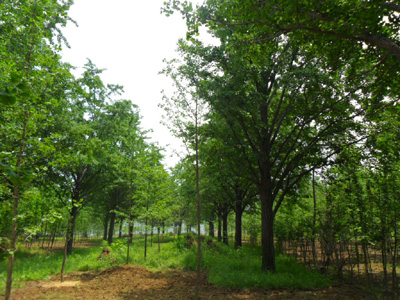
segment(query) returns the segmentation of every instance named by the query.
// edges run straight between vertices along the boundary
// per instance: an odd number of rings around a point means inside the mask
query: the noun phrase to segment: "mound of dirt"
[[[166,300],[193,299],[196,279],[196,272],[189,272],[176,269],[163,272],[153,273],[143,267],[129,265],[111,268],[100,272],[90,272],[70,274],[65,276],[65,282],[61,285],[59,276],[47,281],[37,281],[27,282],[23,288],[13,290],[12,300],[30,299],[34,300],[43,299],[79,299],[92,300],[97,299],[120,300],[136,299],[140,300],[161,299]],[[323,289],[318,289],[306,291],[298,290],[277,290],[256,288],[246,289],[233,289],[215,286],[207,282],[205,272],[202,276],[201,299],[268,299],[272,300],[295,299],[319,300],[332,299],[341,299],[345,300],[356,299],[375,299],[363,291],[352,286],[345,285]]]

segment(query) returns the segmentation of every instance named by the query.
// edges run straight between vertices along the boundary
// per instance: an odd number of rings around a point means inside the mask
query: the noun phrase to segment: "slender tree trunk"
[[[146,260],[147,254],[147,230],[148,220],[146,216],[145,225],[145,238],[144,253],[144,257]]]
[[[120,220],[119,233],[119,238],[122,238],[122,233],[123,219]]]
[[[105,241],[107,241],[108,231],[108,230],[109,214],[111,213],[107,212],[106,217],[104,222],[104,226],[103,239]]]
[[[17,227],[18,207],[19,203],[20,191],[19,187],[14,185],[13,198],[14,201],[13,206],[13,213],[10,244],[10,248],[12,252],[9,258],[8,263],[7,275],[5,295],[5,300],[9,300],[11,295],[12,283],[12,275],[15,256],[14,255],[14,251],[16,251],[17,233]],[[24,126],[19,147],[19,151],[16,165],[17,169],[17,175],[20,175],[18,169],[22,164],[22,159],[24,152],[27,131],[28,119],[29,114],[25,111]]]
[[[133,237],[133,229],[134,225],[133,222],[133,218],[131,214],[130,218],[129,227],[128,239],[127,248],[127,260],[126,264],[129,264],[130,248],[131,243],[132,245]]]
[[[73,205],[70,212],[70,224],[67,229],[67,255],[71,255],[72,254],[73,246],[74,231],[75,229],[76,219],[78,215],[79,209],[77,206]]]
[[[52,240],[55,233],[55,230],[57,229],[53,228],[55,229],[51,230],[47,243],[47,250],[50,250],[50,245]]]
[[[130,184],[129,193],[130,197],[129,214],[128,232],[127,249],[127,257],[126,264],[129,264],[130,254],[130,245],[132,244],[133,238],[133,211],[132,213],[134,201],[133,198],[133,170],[134,166],[133,161],[134,163],[135,154],[133,150],[132,152],[132,158],[130,168]],[[129,136],[131,136],[131,127],[129,127]]]
[[[201,274],[201,208],[200,185],[199,162],[199,148],[198,125],[198,103],[196,99],[195,129],[196,130],[195,135],[196,167],[196,185],[197,207],[197,220],[198,242],[197,268],[196,284],[195,289],[195,298],[200,300],[200,296]]]
[[[14,189],[14,195],[13,216],[12,226],[11,237],[11,243],[10,248],[13,251],[15,251],[17,236],[17,218],[18,212],[19,192],[19,188],[15,186]],[[12,275],[15,256],[13,252],[12,253],[9,258],[8,263],[7,276],[6,287],[5,296],[5,300],[9,300],[11,295],[12,283]]]
[[[152,221],[151,228],[151,232],[150,245],[152,248],[153,242],[153,236],[154,230],[153,223]]]
[[[178,229],[177,235],[180,236],[182,233],[182,220],[180,220],[177,225]]]
[[[221,218],[222,217],[218,216],[218,229],[217,238],[220,243],[222,240],[222,227]]]
[[[387,287],[388,281],[387,262],[387,253],[386,242],[387,244],[386,232],[384,228],[384,226],[383,225],[381,229],[382,243],[381,253],[382,257],[382,263],[384,279],[384,283],[385,287]]]
[[[355,242],[355,250],[357,262],[357,273],[359,277],[360,274],[360,255],[359,250],[358,237],[356,231],[356,230],[353,231]]]
[[[229,244],[228,237],[228,215],[230,215],[226,213],[222,215],[223,231],[223,243],[227,245]]]
[[[70,225],[68,221],[67,229],[67,233],[65,239],[64,252],[62,264],[61,271],[61,282],[64,282],[64,277],[66,261],[68,253],[68,228]]]
[[[128,236],[129,236],[128,239],[128,243],[131,244],[132,244],[133,238],[133,228],[134,230],[133,216],[130,216],[129,228],[128,231],[129,231]]]
[[[215,230],[214,227],[214,223],[211,221],[209,221],[209,236],[214,238],[215,235],[214,230]]]
[[[313,200],[313,219],[312,238],[312,249],[313,261],[314,269],[316,269],[317,265],[317,260],[316,241],[316,227],[317,209],[316,198],[315,179],[315,172],[313,169],[312,178]]]
[[[370,271],[369,273],[370,265],[368,252],[367,245],[365,242],[366,241],[362,241],[362,246],[364,257],[365,272],[367,277],[367,280],[370,281]]]
[[[157,229],[158,239],[158,252],[160,252],[160,228],[158,225]]]
[[[273,202],[272,195],[269,194],[267,190],[261,189],[260,197],[261,199],[261,210],[262,226],[261,231],[262,265],[262,271],[276,271],[275,260],[274,235],[274,223]]]
[[[242,217],[243,211],[241,207],[236,207],[235,214],[235,248],[238,248],[242,246]]]
[[[394,244],[392,252],[392,287],[393,291],[397,292],[398,288],[397,277],[397,255],[398,247],[397,228],[397,217],[396,208],[394,208]]]
[[[395,243],[393,252],[392,267],[392,288],[397,294],[398,286],[397,267],[397,258],[398,240],[396,236],[394,242]]]
[[[47,228],[48,224],[46,221],[44,232],[42,241],[42,245],[41,248],[44,249],[44,245],[47,233]]]
[[[58,231],[59,225],[57,225],[55,229],[52,237],[51,244],[49,247],[49,249],[53,249],[54,245],[55,238]]]
[[[108,234],[108,244],[112,244],[113,240],[114,230],[115,224],[115,220],[116,216],[115,212],[112,212],[110,215],[110,222]]]

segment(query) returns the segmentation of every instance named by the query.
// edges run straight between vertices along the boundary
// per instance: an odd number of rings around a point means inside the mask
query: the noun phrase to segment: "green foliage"
[[[174,241],[174,247],[180,251],[183,251],[185,248],[185,237],[181,235],[180,235],[176,237]]]

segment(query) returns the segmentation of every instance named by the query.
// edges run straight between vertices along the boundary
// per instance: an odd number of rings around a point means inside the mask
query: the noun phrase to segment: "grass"
[[[313,271],[305,266],[297,262],[294,258],[279,254],[276,257],[276,266],[277,272],[261,272],[261,249],[247,245],[237,250],[222,244],[218,244],[217,248],[206,248],[203,252],[202,268],[209,270],[209,281],[219,286],[233,287],[235,288],[258,287],[280,288],[278,287],[307,289],[320,287],[326,287],[330,285],[330,280],[322,275]],[[191,250],[186,257],[183,265],[188,269],[195,270],[197,253]]]
[[[218,242],[217,247],[203,248],[202,268],[209,271],[209,281],[219,286],[236,287],[268,287],[275,288],[279,287],[300,288],[304,289],[330,286],[330,281],[323,276],[296,262],[293,258],[282,255],[276,257],[277,273],[267,273],[261,272],[261,249],[245,245],[239,251]],[[161,252],[158,252],[158,246],[153,239],[153,247],[148,247],[146,260],[144,256],[144,238],[136,237],[130,249],[130,264],[140,265],[152,270],[164,270],[170,268],[183,268],[195,270],[197,258],[196,249],[183,249],[178,240],[174,242],[171,237],[162,238]],[[63,251],[55,251],[51,252],[39,249],[28,250],[21,248],[16,254],[13,276],[14,286],[20,286],[23,281],[45,279],[60,272],[63,255]],[[80,271],[99,270],[126,263],[126,239],[117,240],[110,246],[111,251],[109,256],[101,256],[102,250],[107,245],[95,246],[88,248],[75,248],[72,255],[67,258],[66,273]],[[6,279],[7,262],[4,258],[0,263],[0,277]],[[4,292],[5,281],[0,280],[0,293]]]
[[[13,274],[13,286],[20,286],[23,281],[34,280],[47,279],[52,275],[60,273],[63,256],[63,251],[49,251],[36,248],[32,249],[20,248],[16,253]],[[66,273],[79,271],[100,270],[126,263],[126,239],[116,239],[111,247],[111,254],[108,256],[100,256],[105,245],[95,246],[87,248],[74,248],[72,255],[67,258],[66,269]],[[170,242],[172,237],[166,237],[161,240],[161,252],[158,254],[158,247],[154,238],[152,247],[148,247],[146,260],[144,257],[144,238],[136,237],[130,249],[130,263],[133,264],[144,266],[150,269],[163,269],[181,266],[183,258],[178,249]],[[0,293],[4,292],[7,273],[7,259],[2,257],[0,263],[0,279],[5,279],[0,281]]]

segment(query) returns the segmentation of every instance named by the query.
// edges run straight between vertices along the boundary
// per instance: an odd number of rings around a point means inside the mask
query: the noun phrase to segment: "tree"
[[[67,230],[67,253],[69,256],[72,252],[73,244],[74,226],[80,210],[88,203],[94,191],[101,185],[102,181],[98,180],[98,174],[102,172],[101,163],[106,154],[102,149],[103,142],[96,127],[101,114],[101,110],[105,104],[105,100],[110,96],[109,92],[100,79],[99,75],[102,71],[96,68],[90,60],[85,66],[85,71],[81,78],[74,81],[70,91],[68,101],[68,108],[63,111],[63,115],[59,117],[58,129],[60,133],[57,145],[58,149],[58,156],[49,163],[50,167],[48,177],[57,184],[51,185],[58,194],[60,201],[70,208],[69,224]]]
[[[227,35],[221,42],[221,46],[205,47],[199,42],[181,43],[180,50],[186,63],[197,69],[196,73],[201,79],[192,80],[191,84],[196,85],[199,97],[207,101],[218,118],[223,118],[230,129],[225,141],[241,152],[260,196],[262,213],[262,228],[263,270],[275,270],[275,254],[273,242],[273,228],[274,218],[286,195],[299,183],[301,179],[315,169],[331,163],[333,158],[347,145],[354,143],[361,139],[360,124],[355,117],[364,115],[367,104],[361,102],[363,96],[361,88],[366,84],[344,86],[344,73],[328,72],[326,62],[321,58],[316,58],[306,47],[300,48],[297,44],[285,39],[276,39],[274,45],[253,47],[245,46],[234,48]],[[193,71],[187,72],[185,68],[181,68],[182,77],[190,81]]]
[[[162,107],[171,123],[170,126],[171,132],[182,139],[189,154],[194,153],[195,161],[196,183],[197,211],[198,250],[197,263],[197,272],[195,293],[195,297],[199,299],[201,263],[201,207],[200,184],[199,151],[200,138],[199,133],[199,128],[204,121],[205,114],[207,113],[207,106],[204,101],[198,97],[196,89],[197,75],[196,70],[191,67],[193,66],[189,61],[187,65],[183,65],[179,68],[184,68],[189,79],[182,77],[180,70],[174,69],[174,61],[171,61],[163,71],[165,75],[170,76],[173,81],[176,88],[176,92],[174,96],[169,98],[164,94]]]
[[[228,244],[227,229],[228,215],[232,209],[235,213],[235,248],[242,246],[242,217],[245,210],[249,210],[253,206],[256,199],[256,194],[249,175],[241,160],[241,153],[223,143],[223,137],[229,129],[217,120],[210,118],[210,122],[202,130],[207,132],[210,137],[203,143],[201,149],[204,154],[202,163],[204,167],[203,173],[205,174],[202,192],[205,194],[204,197],[213,203],[213,207],[217,214],[223,220],[223,242]]]
[[[106,154],[106,158],[101,167],[106,171],[102,175],[102,180],[106,186],[103,191],[98,191],[100,202],[102,202],[105,210],[105,233],[104,237],[111,245],[114,231],[114,224],[118,214],[123,220],[126,217],[121,214],[131,209],[133,193],[133,181],[132,174],[135,167],[134,160],[135,151],[140,151],[141,136],[139,114],[137,107],[127,100],[122,100],[114,103],[105,105],[104,110],[101,115],[97,124],[98,136],[104,141],[102,147]],[[108,196],[104,198],[104,193]]]
[[[145,223],[145,238],[144,257],[147,258],[147,243],[149,224],[152,232],[155,224],[160,225],[161,221],[162,220],[167,217],[170,212],[169,205],[170,199],[169,195],[170,189],[169,175],[166,171],[161,163],[162,156],[159,148],[155,144],[150,144],[148,148],[141,154],[143,155],[137,157],[138,167],[136,171],[136,191],[135,195],[136,201],[136,211],[138,215]]]
[[[195,173],[193,167],[193,161],[190,157],[186,157],[174,166],[171,171],[172,180],[174,181],[175,189],[174,191],[176,200],[173,209],[173,221],[175,226],[177,226],[177,234],[181,236],[182,230],[182,225],[184,221],[188,224],[192,224],[192,223],[195,218],[196,208],[193,201],[196,197],[195,178]]]
[[[43,0],[34,2],[8,1],[2,1],[1,6],[2,23],[0,27],[1,36],[0,67],[2,77],[0,81],[0,102],[2,113],[1,132],[7,135],[7,138],[2,139],[1,156],[3,163],[2,171],[7,173],[7,188],[12,190],[13,212],[13,218],[10,237],[10,253],[6,286],[5,299],[9,299],[11,293],[12,273],[17,236],[18,210],[19,202],[27,185],[32,178],[34,161],[41,158],[41,154],[52,152],[51,138],[47,136],[39,138],[37,134],[39,130],[36,124],[43,122],[49,125],[53,120],[49,117],[52,105],[57,105],[59,98],[54,95],[53,82],[56,73],[63,73],[65,69],[60,62],[60,57],[57,53],[60,46],[54,39],[59,25],[65,25],[68,19],[66,13],[71,5],[71,1],[60,1],[56,2]],[[3,105],[15,104],[9,107]]]
[[[224,1],[208,0],[194,9],[191,3],[169,0],[164,7],[164,12],[168,15],[177,10],[186,18],[188,27],[188,37],[191,38],[198,33],[198,27],[204,24],[209,27],[214,35],[219,38],[228,38],[238,44],[245,44],[251,47],[272,42],[277,38],[288,38],[300,45],[306,46],[315,53],[315,57],[325,57],[331,69],[349,68],[348,81],[371,74],[375,79],[371,87],[376,95],[383,93],[399,94],[399,86],[395,79],[398,71],[398,61],[400,57],[400,39],[398,33],[400,28],[399,5],[396,1],[374,1],[362,2],[355,0],[345,1],[294,2],[290,0],[258,1],[247,0],[238,2],[234,0]]]

